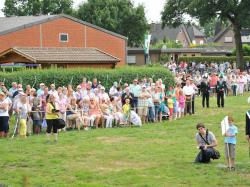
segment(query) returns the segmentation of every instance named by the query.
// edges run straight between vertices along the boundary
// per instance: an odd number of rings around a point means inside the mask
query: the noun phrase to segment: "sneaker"
[[[88,127],[85,127],[84,130],[87,131],[89,130]]]

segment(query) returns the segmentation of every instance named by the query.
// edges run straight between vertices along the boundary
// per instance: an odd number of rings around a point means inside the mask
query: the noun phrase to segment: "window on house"
[[[233,41],[232,37],[225,37],[225,43],[231,43]]]
[[[69,40],[68,35],[67,33],[60,33],[59,36],[59,41],[62,42],[68,42],[68,38]]]
[[[202,40],[200,40],[200,45],[203,45],[204,43],[204,41]]]
[[[250,43],[250,35],[248,36],[244,36],[240,37],[242,38],[242,42],[245,43]]]
[[[195,56],[195,54],[192,54],[192,56]]]
[[[127,56],[127,63],[130,64],[136,64],[136,56]]]
[[[195,39],[194,41],[193,39],[192,44],[194,44],[195,46],[196,43]]]

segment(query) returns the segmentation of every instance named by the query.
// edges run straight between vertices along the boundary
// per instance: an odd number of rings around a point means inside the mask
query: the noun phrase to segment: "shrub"
[[[166,86],[174,85],[174,79],[172,74],[166,69],[162,67],[127,67],[112,69],[86,69],[82,68],[76,69],[40,69],[26,70],[20,71],[13,73],[0,73],[0,81],[4,81],[8,88],[11,86],[11,82],[16,82],[21,83],[25,85],[29,84],[35,88],[39,88],[39,83],[43,82],[47,85],[50,85],[51,83],[55,83],[56,87],[61,86],[65,86],[71,83],[74,87],[81,83],[83,78],[86,77],[87,79],[92,81],[93,78],[97,78],[100,83],[107,88],[111,87],[114,81],[120,81],[122,85],[126,82],[131,83],[134,78],[140,79],[144,77],[150,78],[150,77],[154,79],[154,81],[161,78]]]
[[[246,44],[243,44],[242,48],[243,52],[244,57],[245,56],[249,56],[250,54],[250,45]],[[236,49],[234,48],[232,52],[233,55],[236,55]]]
[[[201,62],[206,62],[210,63],[214,62],[221,63],[226,62],[230,62],[232,63],[236,61],[236,57],[234,56],[193,56],[195,57],[191,56],[182,56],[184,57],[179,57],[178,61],[181,62],[179,61],[194,62],[198,63]],[[250,56],[245,56],[244,59],[246,61],[250,61]]]

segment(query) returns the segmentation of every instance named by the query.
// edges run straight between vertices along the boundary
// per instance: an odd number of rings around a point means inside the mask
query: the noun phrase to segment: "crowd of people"
[[[58,87],[54,84],[46,85],[42,82],[37,90],[29,85],[24,85],[13,82],[11,88],[7,89],[4,84],[4,82],[0,82],[0,137],[7,137],[9,129],[9,117],[14,114],[17,122],[16,132],[22,137],[26,137],[27,134],[40,134],[42,129],[46,126],[48,137],[53,128],[53,133],[57,135],[57,129],[55,123],[56,118],[63,119],[66,123],[64,130],[76,129],[80,131],[82,129],[87,130],[90,128],[108,128],[134,125],[141,126],[146,123],[162,122],[165,118],[171,121],[183,117],[188,114],[191,115],[195,113],[195,98],[198,94],[202,96],[202,107],[209,107],[209,97],[217,94],[217,107],[224,107],[225,104],[224,99],[224,95],[243,95],[244,91],[248,91],[250,87],[250,76],[248,72],[230,71],[230,64],[223,69],[218,68],[215,72],[208,72],[206,68],[199,68],[196,73],[189,73],[185,63],[181,62],[179,66],[181,71],[174,71],[176,85],[166,87],[160,78],[154,82],[152,78],[134,79],[132,83],[117,84],[119,82],[114,82],[112,88],[106,88],[95,78],[91,81],[84,78],[82,82],[74,89],[72,85],[65,87]]]

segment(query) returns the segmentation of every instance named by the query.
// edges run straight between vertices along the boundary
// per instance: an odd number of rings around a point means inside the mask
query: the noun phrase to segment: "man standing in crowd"
[[[185,110],[185,114],[188,113],[191,115],[191,108],[192,98],[195,92],[193,87],[190,83],[190,80],[188,80],[187,79],[186,84],[183,88],[183,92],[186,98],[185,106],[186,106]]]
[[[195,93],[198,89],[196,85],[194,84],[193,79],[190,78],[189,81],[190,79],[190,85],[193,87],[194,93],[192,96],[192,101],[191,106],[192,104],[191,109],[193,115],[195,112]]]
[[[224,105],[224,95],[226,87],[226,83],[223,79],[223,77],[222,73],[219,77],[219,81],[218,79],[216,87],[217,99],[217,105],[218,107],[222,107],[223,109]]]
[[[139,80],[135,79],[133,80],[133,84],[130,85],[130,90],[131,92],[134,96],[133,101],[134,105],[134,109],[137,113],[138,111],[138,107],[137,109],[138,105],[138,99],[140,95],[141,89],[140,85],[138,85],[138,81]]]
[[[209,98],[210,86],[208,80],[208,76],[204,75],[203,78],[203,79],[200,85],[200,88],[202,96],[202,106],[204,109],[205,105],[205,99],[206,101],[206,107],[209,108]]]
[[[148,111],[148,98],[150,98],[151,97],[147,91],[146,89],[146,85],[143,85],[142,88],[142,90],[139,96],[138,105],[138,114],[141,118],[143,124],[147,123],[146,122]]]

